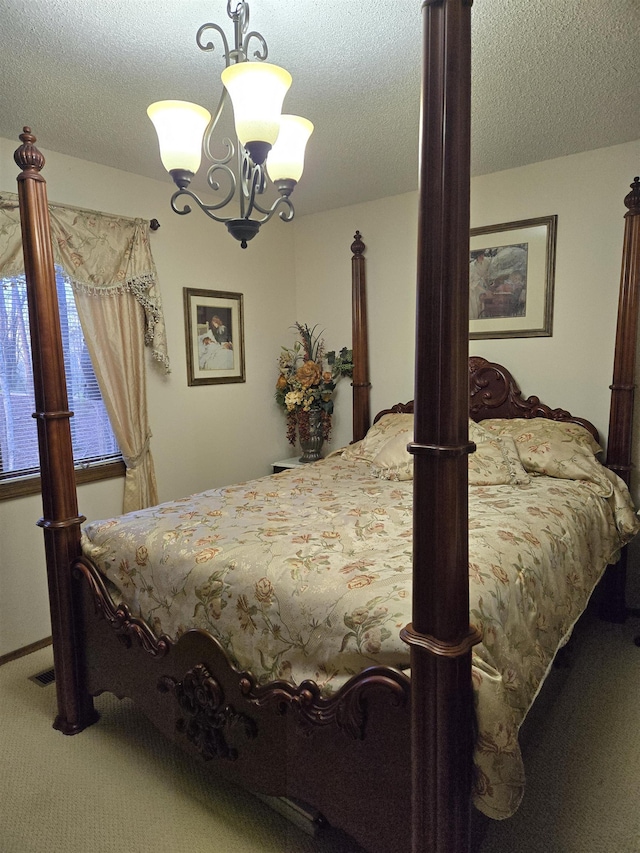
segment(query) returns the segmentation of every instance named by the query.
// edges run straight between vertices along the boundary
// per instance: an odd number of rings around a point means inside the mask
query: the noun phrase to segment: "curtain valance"
[[[149,223],[141,219],[132,219],[59,205],[49,204],[55,262],[64,268],[70,278],[75,291],[98,296],[108,296],[129,291],[145,311],[145,344],[151,348],[154,357],[168,372],[169,368],[165,327],[156,271],[149,244]],[[0,277],[12,277],[24,273],[18,198],[17,194],[2,192],[0,196]]]

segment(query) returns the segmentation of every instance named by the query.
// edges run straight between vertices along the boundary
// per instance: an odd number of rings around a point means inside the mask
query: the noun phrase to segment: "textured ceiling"
[[[232,40],[232,28],[222,0],[0,0],[0,135],[14,140],[25,123],[33,128],[40,147],[162,180],[170,181],[160,164],[154,130],[146,115],[147,104],[162,98],[193,100],[213,110],[218,101],[223,63],[218,41],[214,54],[199,51],[194,36],[201,23],[218,22]],[[265,35],[270,60],[289,69],[294,82],[285,102],[286,111],[310,117],[316,128],[308,147],[307,168],[294,196],[297,212],[308,213],[416,189],[421,43],[421,0],[251,0],[251,27]],[[477,175],[640,138],[640,0],[475,0],[473,11],[473,85],[472,174]]]

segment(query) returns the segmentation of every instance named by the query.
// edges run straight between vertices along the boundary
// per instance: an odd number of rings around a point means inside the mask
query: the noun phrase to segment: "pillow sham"
[[[477,433],[473,438],[470,430],[470,437],[476,444],[476,452],[469,455],[469,485],[527,485],[530,481],[530,477],[521,462],[516,448],[515,441],[509,436],[493,436],[488,432],[486,438],[480,438]]]
[[[585,479],[599,484],[603,482],[602,471],[603,467],[596,458],[603,450],[587,429],[577,424],[558,422],[543,418],[532,419],[494,419],[482,421],[482,426],[490,432],[503,438],[508,435],[514,439],[519,456],[525,469],[531,473],[540,474],[562,479],[580,480]]]
[[[371,462],[371,472],[376,478],[399,481],[411,480],[413,476],[413,456],[406,449],[407,445],[413,438],[413,423],[409,432],[401,432],[386,440]]]
[[[539,418],[488,419],[481,421],[478,426],[500,436],[509,435],[514,438],[519,450],[529,445],[533,448],[538,444],[543,444],[549,441],[554,441],[566,443],[567,447],[574,446],[588,451],[595,456],[603,453],[602,448],[588,430],[579,424],[551,420],[546,418]],[[535,449],[524,452],[535,456]]]
[[[342,454],[343,458],[353,460],[358,459],[372,462],[379,451],[388,440],[397,436],[404,436],[404,446],[413,438],[413,413],[389,413],[381,417],[379,421],[372,425],[363,439],[345,448]]]
[[[530,478],[521,463],[513,439],[508,436],[502,437],[496,436],[481,427],[473,421],[469,419],[469,438],[476,443],[476,452],[468,456],[469,485],[522,485],[530,482]],[[405,449],[412,436],[412,432],[408,433],[397,433],[385,442],[371,462],[371,473],[378,478],[393,480],[410,480],[413,476],[413,456]]]
[[[503,438],[508,435],[514,438],[518,453],[525,470],[536,475],[544,475],[555,478],[587,482],[594,492],[606,498],[612,497],[614,489],[609,472],[596,458],[603,450],[587,429],[577,424],[558,422],[543,418],[528,419],[495,419],[482,421],[482,426]]]

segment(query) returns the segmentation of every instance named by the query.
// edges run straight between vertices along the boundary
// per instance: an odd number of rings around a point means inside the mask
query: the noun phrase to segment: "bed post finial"
[[[354,255],[358,256],[362,256],[366,247],[363,241],[359,230],[356,230],[354,237],[354,241],[351,245],[351,250]]]
[[[629,211],[625,216],[636,215],[640,212],[640,177],[636,176],[630,186],[632,191],[625,197],[624,202]]]
[[[14,160],[18,166],[23,171],[31,171],[40,172],[45,163],[45,159],[41,152],[35,146],[36,138],[32,133],[30,127],[24,126],[22,134],[18,137],[23,144],[14,152]]]

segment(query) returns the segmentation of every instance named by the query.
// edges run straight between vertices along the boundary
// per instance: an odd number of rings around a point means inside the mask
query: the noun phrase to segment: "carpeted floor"
[[[45,649],[0,667],[0,853],[108,853],[115,851],[170,853],[353,853],[357,848],[338,836],[313,839],[249,793],[215,782],[208,773],[166,742],[130,704],[106,695],[97,699],[102,721],[76,737],[66,737],[51,729],[55,708],[55,686],[39,687],[27,678],[52,666],[51,649]],[[637,619],[622,625],[605,624],[587,614],[570,646],[565,664],[554,669],[523,729],[528,783],[526,798],[516,816],[501,823],[479,820],[474,833],[476,853],[640,853],[640,650],[631,641],[640,630]]]
[[[500,822],[490,821],[479,853],[640,853],[640,649],[632,641],[640,632],[640,622],[631,618],[624,626],[602,622],[589,611],[577,627],[560,665],[553,668],[521,731],[528,787],[522,805],[511,819]]]

